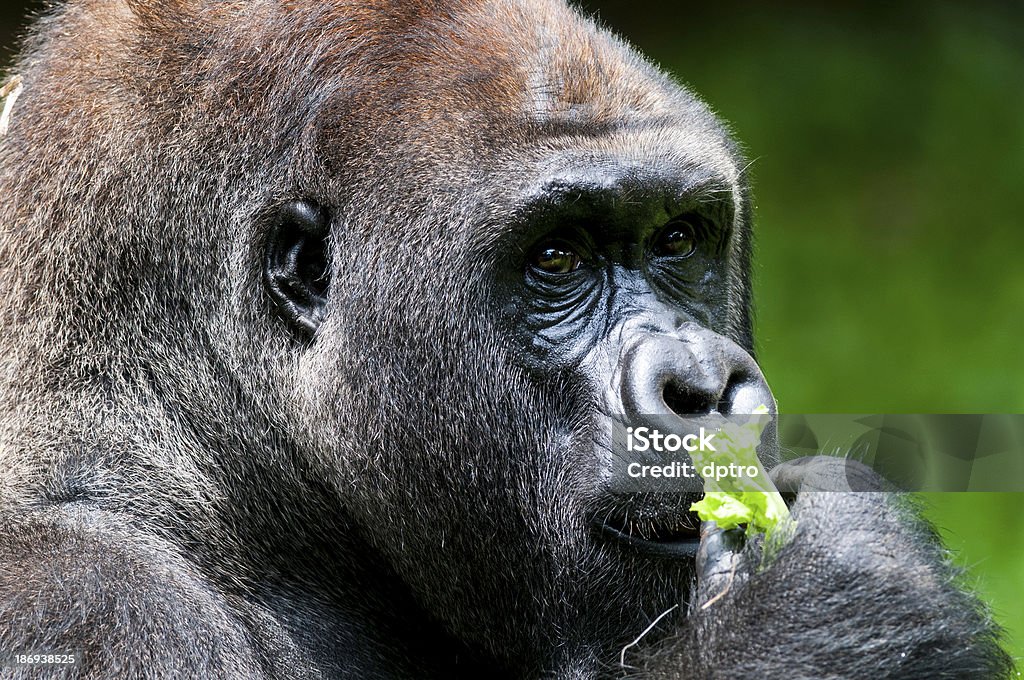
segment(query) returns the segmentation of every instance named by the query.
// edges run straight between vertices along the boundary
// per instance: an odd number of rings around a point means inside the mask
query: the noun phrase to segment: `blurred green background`
[[[748,151],[756,194],[758,242],[756,277],[760,358],[783,411],[793,413],[1024,413],[1024,228],[1024,4],[917,2],[887,4],[714,2],[706,6],[667,0],[581,3],[696,91],[730,124]],[[1024,494],[945,494],[928,496],[929,513],[1008,633],[1012,653],[1024,658]],[[9,59],[27,13],[42,3],[6,1],[0,8],[0,43]]]
[[[1024,4],[913,2],[885,4],[715,2],[711,7],[664,0],[582,3],[703,97],[728,122],[747,150],[755,189],[757,240],[756,280],[759,357],[784,413],[1024,413]],[[928,512],[1007,632],[1011,654],[1024,658],[1024,494],[927,494]]]

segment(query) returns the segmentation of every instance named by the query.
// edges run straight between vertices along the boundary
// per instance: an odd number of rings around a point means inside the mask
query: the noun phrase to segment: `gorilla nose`
[[[647,415],[665,415],[748,414],[761,405],[767,406],[770,412],[775,412],[774,398],[755,360],[736,343],[716,333],[692,324],[686,324],[674,335],[650,333],[639,339],[626,353],[621,364],[621,397],[627,420]]]

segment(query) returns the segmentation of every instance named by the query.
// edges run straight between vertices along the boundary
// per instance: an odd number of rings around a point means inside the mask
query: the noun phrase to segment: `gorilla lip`
[[[672,559],[693,559],[696,555],[700,542],[700,521],[694,513],[689,512],[679,517],[651,520],[642,522],[630,520],[622,516],[611,515],[595,522],[598,531],[604,538],[609,539],[631,550],[653,558]]]

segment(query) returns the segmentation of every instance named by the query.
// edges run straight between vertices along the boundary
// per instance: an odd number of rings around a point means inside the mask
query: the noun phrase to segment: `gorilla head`
[[[234,584],[265,581],[267,571],[294,570],[329,591],[372,553],[447,630],[515,665],[548,665],[558,649],[610,655],[656,613],[678,602],[689,577],[695,525],[683,511],[692,501],[612,498],[604,483],[609,459],[600,416],[745,410],[770,397],[751,358],[748,205],[736,150],[707,108],[620,42],[556,1],[488,2],[103,2],[71,4],[53,20],[66,34],[41,33],[5,146],[6,223],[23,225],[3,239],[4,320],[22,350],[5,358],[50,423],[54,398],[67,407],[50,448],[61,453],[44,494],[51,500],[81,499],[130,513]],[[654,559],[630,537],[658,537],[680,548],[676,559]]]
[[[5,232],[0,240],[4,371],[5,443],[7,493],[19,507],[85,505],[172,547],[212,583],[245,601],[271,602],[284,591],[312,593],[320,626],[332,611],[358,611],[381,630],[428,630],[432,621],[469,648],[517,672],[580,668],[611,659],[656,615],[685,598],[697,539],[687,497],[617,496],[608,490],[608,418],[716,412],[740,413],[773,400],[751,356],[749,205],[738,150],[706,107],[620,42],[556,0],[262,2],[97,0],[71,3],[43,22],[18,68],[27,84],[2,145]]]
[[[303,80],[320,86],[304,100],[323,102],[296,126],[307,135],[287,152],[294,160],[277,172],[283,182],[261,218],[251,218],[229,242],[265,243],[268,289],[283,322],[275,323],[267,304],[230,303],[251,313],[234,332],[260,354],[239,356],[235,364],[259,367],[251,391],[269,394],[295,452],[330,487],[359,532],[410,587],[415,598],[456,633],[517,664],[604,641],[608,658],[656,614],[679,601],[696,543],[696,523],[684,512],[693,497],[616,499],[605,487],[609,458],[602,416],[624,414],[632,421],[663,413],[743,412],[772,400],[750,355],[749,242],[742,163],[709,110],[612,38],[556,3],[488,3],[449,4],[442,12],[415,5],[330,38],[330,52],[316,55],[327,74]],[[257,285],[250,267],[230,287],[245,296]],[[678,549],[675,559],[651,560],[667,546]],[[317,23],[337,26],[327,9]],[[266,365],[280,366],[267,384]]]

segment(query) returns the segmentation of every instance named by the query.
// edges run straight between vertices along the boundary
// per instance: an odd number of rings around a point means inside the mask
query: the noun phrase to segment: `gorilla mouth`
[[[674,560],[695,558],[700,542],[700,520],[695,513],[689,511],[682,513],[674,513],[651,517],[633,516],[625,512],[613,512],[603,516],[595,521],[599,534],[604,538],[614,542],[630,550],[649,557]]]

